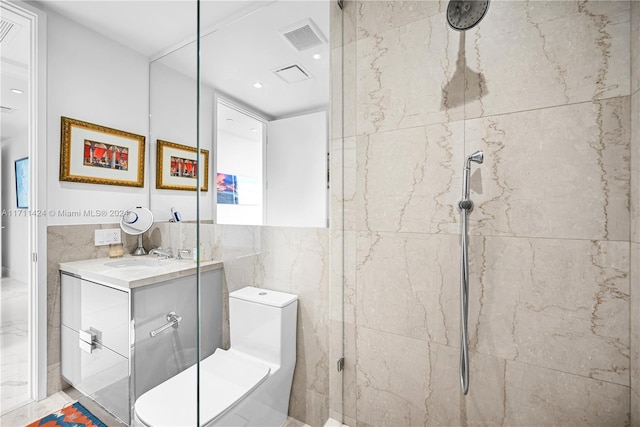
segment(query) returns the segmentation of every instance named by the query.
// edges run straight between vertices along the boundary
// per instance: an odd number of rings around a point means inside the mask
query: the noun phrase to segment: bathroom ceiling
[[[203,0],[201,4],[201,34],[206,35],[201,42],[201,77],[204,84],[240,101],[269,116],[276,118],[326,108],[329,102],[329,43],[301,51],[297,50],[280,34],[281,30],[311,18],[326,38],[329,38],[329,0],[291,1]],[[42,0],[45,6],[152,59],[161,58],[163,63],[194,79],[197,75],[194,64],[195,52],[195,41],[196,2],[189,0],[104,1],[100,0]],[[276,69],[293,65],[298,64],[312,76],[311,80],[288,84],[272,72]],[[264,86],[258,90],[252,86],[258,80]],[[182,46],[179,50],[167,56],[162,56]]]
[[[75,21],[148,57],[152,58],[184,41],[196,39],[196,2],[192,0],[141,0],[128,1],[80,0],[76,1],[62,0],[42,0],[38,3]],[[269,1],[258,1],[236,0],[227,1],[203,0],[201,4],[201,29],[203,30],[222,25],[238,16],[242,16],[254,9],[271,2]]]
[[[329,1],[279,1],[271,4],[241,19],[202,38],[201,43],[201,79],[204,85],[218,90],[230,97],[236,99],[269,117],[276,119],[326,108],[329,102],[329,72],[330,50],[328,41],[329,35]],[[299,51],[282,35],[284,29],[298,28],[306,26],[310,18],[325,42],[313,47]],[[196,47],[194,43],[159,60],[164,64],[195,80],[196,74],[194,63]],[[300,66],[311,78],[289,84],[273,72],[295,64]],[[257,81],[262,85],[259,89],[254,86]]]

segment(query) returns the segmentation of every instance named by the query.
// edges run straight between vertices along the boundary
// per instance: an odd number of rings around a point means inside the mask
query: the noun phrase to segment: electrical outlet
[[[121,230],[119,229],[104,229],[106,230],[102,230],[104,238],[104,242],[107,244],[112,244],[121,243]]]

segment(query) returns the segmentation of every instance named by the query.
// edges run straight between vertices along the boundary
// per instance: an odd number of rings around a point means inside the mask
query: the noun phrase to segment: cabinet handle
[[[150,332],[150,336],[153,338],[154,337],[165,330],[171,327],[177,328],[182,320],[182,316],[177,315],[174,311],[167,314],[167,319],[168,323]]]
[[[79,330],[79,348],[84,351],[91,354],[96,347],[96,333],[91,331]]]

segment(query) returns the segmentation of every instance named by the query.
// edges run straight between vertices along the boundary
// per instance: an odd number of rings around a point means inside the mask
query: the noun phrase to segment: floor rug
[[[103,427],[107,426],[97,418],[88,410],[78,402],[77,402],[72,405],[66,407],[58,411],[48,415],[28,425],[27,427]]]

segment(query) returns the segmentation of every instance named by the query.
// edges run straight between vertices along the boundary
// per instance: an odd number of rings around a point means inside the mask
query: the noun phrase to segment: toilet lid
[[[218,348],[215,353],[200,363],[200,392],[202,405],[200,407],[200,424],[205,425],[234,405],[266,379],[271,369],[267,365]],[[140,396],[135,403],[135,414],[146,426],[195,426],[197,417],[196,390],[196,364],[164,382]]]

